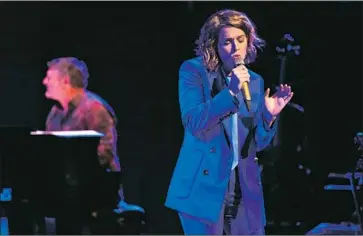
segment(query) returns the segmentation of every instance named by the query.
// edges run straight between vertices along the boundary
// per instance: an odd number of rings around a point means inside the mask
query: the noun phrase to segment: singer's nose
[[[235,52],[239,50],[239,43],[235,41],[234,41],[233,45],[234,51]]]

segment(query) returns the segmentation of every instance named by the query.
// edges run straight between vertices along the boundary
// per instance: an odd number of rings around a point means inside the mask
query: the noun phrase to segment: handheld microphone
[[[245,101],[248,111],[250,111],[251,96],[250,94],[249,85],[247,81],[246,81],[242,83],[242,90],[244,97]],[[241,65],[244,65],[244,63],[242,59],[240,58],[236,58],[235,61],[235,68]]]

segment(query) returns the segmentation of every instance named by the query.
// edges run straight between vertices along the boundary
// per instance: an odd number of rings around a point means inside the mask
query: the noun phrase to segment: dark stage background
[[[279,63],[274,48],[285,33],[290,33],[301,47],[301,54],[287,62],[287,82],[291,83],[296,94],[292,101],[305,107],[304,115],[291,108],[285,110],[284,155],[269,162],[261,157],[262,164],[266,163],[264,173],[267,214],[269,221],[303,222],[301,226],[308,228],[319,222],[341,218],[324,210],[343,204],[332,195],[323,193],[323,185],[329,172],[347,172],[357,159],[352,139],[355,133],[362,130],[362,30],[362,4],[357,2],[286,2],[280,3],[264,2],[202,2],[5,2],[0,2],[0,50],[1,106],[3,110],[0,120],[0,125],[17,126],[28,126],[41,130],[52,102],[44,100],[44,87],[41,83],[46,71],[46,62],[53,58],[63,56],[76,56],[88,64],[90,75],[89,89],[99,94],[109,102],[118,115],[119,153],[123,169],[123,179],[126,201],[143,206],[147,213],[147,233],[181,233],[176,213],[163,207],[168,185],[177,157],[183,134],[180,118],[177,92],[178,70],[183,60],[193,57],[194,41],[208,16],[218,10],[225,8],[232,8],[246,12],[257,25],[259,34],[267,41],[267,46],[252,68],[264,77],[266,86],[278,83]],[[302,151],[296,152],[297,145],[302,146]],[[308,168],[312,174],[305,174]],[[298,169],[300,163],[304,168]]]

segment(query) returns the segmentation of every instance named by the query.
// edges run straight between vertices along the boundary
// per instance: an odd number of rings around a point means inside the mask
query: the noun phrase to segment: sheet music
[[[93,130],[85,130],[67,131],[46,131],[36,130],[38,131],[34,131],[30,132],[30,135],[51,135],[61,137],[65,137],[70,138],[75,137],[73,138],[82,137],[101,137],[105,136],[103,134]]]

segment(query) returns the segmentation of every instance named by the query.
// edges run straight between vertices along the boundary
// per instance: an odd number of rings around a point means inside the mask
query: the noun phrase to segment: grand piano
[[[97,155],[97,146],[100,138],[103,134],[91,130],[85,131],[61,131],[57,132],[39,131],[33,131],[29,128],[23,127],[0,127],[0,193],[4,189],[11,189],[12,200],[7,202],[0,202],[9,220],[9,228],[10,234],[35,234],[34,223],[41,221],[46,217],[51,217],[57,220],[59,216],[67,216],[78,215],[82,217],[91,215],[95,218],[109,215],[120,201],[118,191],[120,177],[118,173],[108,171],[100,166]]]

